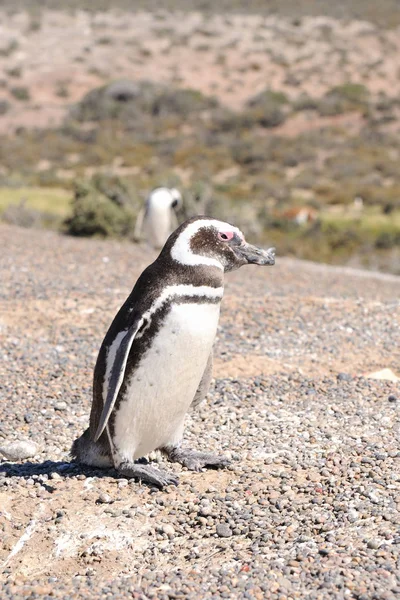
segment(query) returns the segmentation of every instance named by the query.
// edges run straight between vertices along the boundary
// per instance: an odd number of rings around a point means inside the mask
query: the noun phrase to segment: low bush
[[[287,115],[288,101],[286,95],[280,92],[275,92],[267,88],[266,90],[252,98],[247,102],[247,106],[245,110],[242,114],[242,119],[248,122],[248,126],[255,124],[268,128],[275,127],[283,123]]]
[[[369,91],[364,85],[350,82],[334,87],[328,91],[318,104],[318,111],[321,116],[333,116],[354,110],[360,110],[364,111],[368,108],[369,95]]]
[[[133,233],[136,216],[133,203],[127,193],[126,187],[117,180],[109,180],[103,177],[98,177],[89,182],[77,182],[75,186],[74,197],[72,204],[72,215],[64,221],[65,231],[71,235],[80,236],[93,236],[130,237]]]
[[[22,200],[17,204],[11,204],[5,208],[1,214],[1,220],[6,223],[17,226],[27,228],[40,228],[44,227],[55,228],[59,227],[60,223],[60,218],[53,213],[38,210],[27,205],[26,201]]]
[[[24,86],[15,86],[10,89],[10,93],[12,94],[14,98],[20,101],[28,101],[30,98],[30,93],[28,88]]]
[[[7,100],[3,99],[1,99],[0,102],[0,116],[5,114],[9,110],[11,106],[9,102]]]
[[[127,80],[119,80],[105,86],[92,90],[76,105],[71,109],[70,116],[79,121],[101,121],[109,119],[117,119],[126,123],[138,121],[145,115],[152,117],[171,115],[187,116],[192,113],[197,113],[217,106],[217,101],[213,98],[204,96],[196,90],[184,89],[176,89],[144,81],[134,82]]]

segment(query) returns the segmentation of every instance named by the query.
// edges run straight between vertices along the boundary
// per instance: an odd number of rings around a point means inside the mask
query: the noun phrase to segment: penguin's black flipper
[[[114,362],[112,366],[108,387],[107,395],[94,439],[95,443],[100,438],[106,426],[114,405],[123,381],[128,357],[132,344],[137,333],[144,322],[142,318],[137,318],[128,329],[125,336],[122,339],[115,356]]]

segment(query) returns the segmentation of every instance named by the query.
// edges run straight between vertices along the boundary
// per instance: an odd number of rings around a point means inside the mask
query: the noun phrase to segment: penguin
[[[180,192],[175,188],[160,187],[153,190],[148,197],[144,206],[139,213],[135,226],[134,239],[139,241],[143,235],[149,244],[156,249],[161,249],[168,237],[178,225],[175,209],[179,208],[182,204],[182,197]]]
[[[179,463],[191,470],[199,471],[204,467],[223,467],[230,464],[226,457],[182,447],[185,415],[203,400],[209,389],[212,367],[212,351],[218,325],[221,302],[224,290],[224,273],[235,270],[246,264],[271,265],[275,264],[275,248],[263,250],[247,243],[241,231],[230,224],[208,217],[193,217],[177,228],[168,239],[156,260],[142,272],[129,296],[115,317],[101,345],[94,371],[92,404],[89,427],[72,445],[71,454],[74,461],[97,467],[114,467],[121,476],[137,479],[156,487],[179,483],[175,476],[160,470],[143,461],[144,457],[155,450],[161,451],[170,461]]]

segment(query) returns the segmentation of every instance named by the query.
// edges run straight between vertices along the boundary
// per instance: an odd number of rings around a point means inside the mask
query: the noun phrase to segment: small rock
[[[210,505],[205,505],[200,508],[199,513],[200,516],[205,517],[210,516],[212,513],[212,509]]]
[[[217,523],[216,529],[217,535],[220,537],[231,537],[232,535],[232,531],[230,527],[226,524],[222,523],[218,524]]]
[[[352,380],[352,376],[350,374],[342,372],[339,372],[337,376],[337,380],[342,381],[350,381]]]
[[[54,409],[57,411],[63,411],[67,409],[67,403],[64,401],[60,401],[54,405]]]
[[[388,401],[392,403],[397,402],[397,398],[394,394],[390,394],[388,397]]]
[[[101,493],[97,499],[96,502],[98,504],[108,504],[113,503],[113,499],[112,498],[109,494],[105,493]]]
[[[354,509],[350,509],[348,512],[348,519],[350,523],[356,522],[359,517],[359,513]]]
[[[381,545],[381,541],[377,539],[369,539],[367,543],[367,547],[371,549],[378,549]]]
[[[164,534],[168,535],[168,537],[171,537],[175,535],[175,531],[174,527],[170,524],[164,524],[161,529]]]
[[[33,442],[29,441],[15,441],[8,444],[6,444],[0,447],[0,452],[6,459],[11,461],[20,460],[32,457],[38,453],[39,449],[38,445]]]

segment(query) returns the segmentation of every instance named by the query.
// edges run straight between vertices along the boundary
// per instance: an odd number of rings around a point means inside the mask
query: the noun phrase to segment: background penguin
[[[144,236],[149,244],[159,250],[164,244],[169,236],[178,224],[175,209],[179,208],[182,204],[182,197],[179,191],[175,188],[160,187],[153,190],[148,197],[144,206],[139,213],[136,223],[134,235],[135,240],[139,240]]]
[[[205,466],[226,466],[229,462],[222,457],[181,447],[185,416],[191,406],[196,406],[207,393],[211,377],[212,349],[217,329],[224,282],[224,272],[231,271],[249,263],[260,265],[274,265],[275,249],[265,251],[246,243],[240,230],[227,223],[205,217],[195,217],[185,222],[171,235],[157,259],[142,273],[128,298],[115,317],[101,345],[94,373],[93,400],[89,428],[74,443],[71,450],[72,457],[79,462],[100,467],[113,466],[124,476],[137,478],[154,485],[178,484],[176,478],[149,465],[135,462],[155,449],[162,451],[172,461],[178,462],[192,470],[199,470]]]

